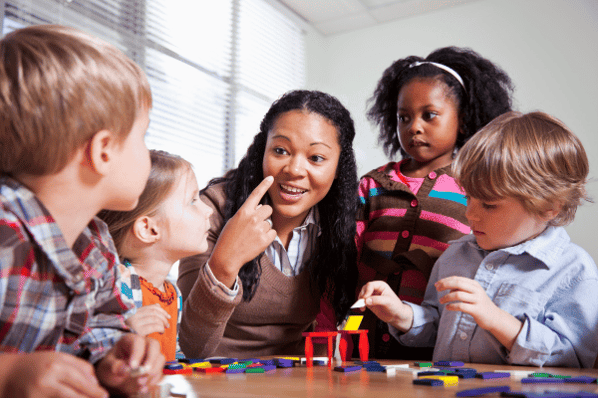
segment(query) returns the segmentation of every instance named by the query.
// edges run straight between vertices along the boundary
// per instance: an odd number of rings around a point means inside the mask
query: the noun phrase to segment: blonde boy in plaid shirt
[[[129,394],[145,391],[159,380],[164,360],[155,341],[129,333],[122,316],[133,304],[121,298],[115,247],[106,225],[94,215],[102,209],[128,210],[135,207],[148,177],[150,165],[149,154],[144,142],[152,100],[148,82],[141,69],[113,46],[77,30],[59,26],[36,26],[14,31],[0,41],[0,353],[0,397],[106,397],[108,392]],[[141,366],[147,372],[138,378],[130,371]]]

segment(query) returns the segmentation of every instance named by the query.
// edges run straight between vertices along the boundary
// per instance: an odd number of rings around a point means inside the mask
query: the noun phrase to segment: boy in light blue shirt
[[[436,262],[421,306],[401,301],[383,281],[373,281],[364,286],[360,294],[366,305],[382,320],[389,324],[394,335],[403,344],[413,346],[434,346],[434,360],[456,360],[469,362],[547,366],[592,367],[598,351],[598,274],[594,261],[583,249],[571,242],[563,226],[573,221],[576,209],[586,197],[585,186],[589,169],[586,153],[579,139],[559,120],[540,112],[525,114],[511,112],[498,117],[479,132],[459,151],[453,166],[455,178],[469,195],[466,214],[473,233],[455,241]]]

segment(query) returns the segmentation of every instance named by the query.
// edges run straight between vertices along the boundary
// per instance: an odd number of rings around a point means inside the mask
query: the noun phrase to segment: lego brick
[[[518,392],[512,391],[510,392],[505,392],[501,393],[501,397],[524,398],[574,398],[583,397],[587,395],[579,395],[579,393],[565,392],[552,391],[538,392]]]
[[[202,358],[182,358],[178,360],[178,362],[190,364],[206,362],[206,360]]]
[[[526,384],[551,384],[564,383],[564,379],[560,378],[542,377],[533,377],[529,378],[525,378],[521,379],[521,383]]]
[[[358,365],[353,365],[355,366],[338,366],[334,368],[335,371],[342,372],[350,372],[357,371],[362,369],[362,366]]]
[[[506,372],[479,372],[481,373],[476,373],[476,378],[487,379],[508,378],[510,378],[510,373]]]
[[[236,358],[216,358],[214,359],[210,359],[209,362],[213,364],[225,365],[233,363],[238,361],[238,359]]]
[[[464,363],[460,361],[436,361],[438,362],[434,362],[434,366],[440,366],[459,367],[463,367],[464,365]]]
[[[565,384],[566,383],[584,383],[588,384],[592,383],[596,383],[597,379],[595,377],[585,376],[581,375],[583,376],[578,376],[564,379]]]
[[[164,367],[164,369],[173,370],[183,369],[184,368],[182,364],[165,364]]]
[[[510,392],[510,386],[491,386],[489,387],[477,388],[473,389],[463,390],[456,393],[456,397],[470,397],[499,392]]]
[[[188,364],[188,367],[195,368],[207,368],[212,367],[212,364],[209,362],[205,361],[203,362],[196,362]]]
[[[227,369],[225,369],[221,367],[213,367],[209,368],[195,368],[195,372],[196,371],[203,373],[216,373],[223,372]]]
[[[365,307],[365,303],[364,299],[359,299],[349,308],[354,309],[361,308]]]
[[[409,368],[409,364],[388,364],[383,366],[388,369],[391,368]]]
[[[444,386],[444,382],[443,380],[433,379],[414,379],[412,383],[418,385],[437,386]]]
[[[427,376],[445,376],[446,374],[446,373],[438,371],[423,371],[421,372],[417,373],[418,377]]]
[[[185,368],[183,369],[163,369],[163,374],[168,375],[172,375],[176,374],[183,375],[190,375],[193,373],[193,369],[189,368]]]
[[[363,319],[363,315],[350,315],[348,318],[343,330],[358,330],[361,323]]]
[[[423,377],[419,377],[419,379],[436,379],[441,380],[443,381],[445,386],[451,386],[458,385],[460,379],[456,376],[421,376]]]
[[[414,365],[420,367],[432,367],[433,365],[433,363],[431,362],[415,362]]]
[[[226,375],[227,374],[231,374],[244,373],[246,369],[245,367],[241,368],[230,368],[229,366],[229,368],[225,370]]]
[[[461,379],[466,379],[475,378],[476,376],[476,372],[451,372],[446,375],[456,376],[460,378]]]
[[[264,367],[248,367],[245,369],[245,373],[265,373],[265,371]]]

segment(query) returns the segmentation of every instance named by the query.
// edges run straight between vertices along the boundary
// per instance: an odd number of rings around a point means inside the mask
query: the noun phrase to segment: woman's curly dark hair
[[[341,150],[337,168],[337,175],[327,195],[317,204],[319,212],[321,234],[318,238],[316,254],[307,267],[313,285],[326,295],[332,304],[339,324],[347,313],[354,297],[357,281],[356,251],[354,239],[356,231],[355,215],[358,202],[357,192],[358,182],[356,163],[352,144],[355,134],[354,124],[349,112],[335,97],[319,91],[295,90],[287,93],[273,103],[260,124],[260,130],[236,169],[231,170],[224,176],[210,181],[209,186],[222,182],[226,183],[226,203],[224,211],[225,223],[231,218],[243,204],[250,194],[264,178],[262,166],[268,134],[281,114],[294,110],[301,110],[315,113],[324,117],[336,127]],[[251,300],[259,283],[261,271],[257,258],[243,265],[239,273],[243,286],[243,299],[247,301]]]
[[[418,77],[438,79],[448,86],[450,95],[454,97],[458,106],[462,132],[457,138],[456,148],[461,148],[467,140],[481,128],[497,116],[511,110],[513,86],[509,77],[503,70],[471,49],[455,47],[446,47],[435,50],[424,59],[417,56],[410,56],[396,61],[389,67],[385,71],[368,103],[373,103],[367,113],[368,120],[380,127],[379,141],[388,157],[392,159],[399,150],[403,158],[409,157],[400,145],[397,134],[397,102],[399,93],[402,87],[414,78]],[[431,64],[424,64],[411,68],[412,63],[419,62],[436,62],[455,70],[463,79],[465,88],[449,73]]]

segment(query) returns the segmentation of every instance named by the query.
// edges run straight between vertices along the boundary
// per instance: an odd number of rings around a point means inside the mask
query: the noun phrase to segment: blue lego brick
[[[510,378],[510,373],[502,372],[479,372],[481,373],[476,373],[476,378],[487,379],[506,378]]]
[[[418,385],[437,386],[444,386],[444,381],[437,379],[414,379],[412,383]]]
[[[247,368],[241,367],[243,368],[229,368],[225,370],[226,375],[227,374],[231,374],[244,373],[246,369]]]
[[[434,361],[434,366],[443,366],[456,367],[460,367],[464,366],[464,363],[460,361],[436,361],[435,363]]]
[[[456,393],[456,397],[470,397],[499,392],[510,392],[510,386],[491,386],[489,387],[477,388],[473,389],[463,390]]]
[[[178,370],[183,369],[183,365],[181,364],[166,364],[165,366],[164,364],[164,369],[173,370]]]
[[[192,364],[197,363],[206,362],[206,360],[201,358],[183,358],[177,360],[182,363]]]
[[[543,377],[533,377],[529,378],[525,378],[521,379],[521,383],[526,384],[553,384],[564,383],[566,379],[561,378]]]
[[[460,378],[465,379],[475,378],[476,376],[476,372],[451,372],[446,375],[457,376]]]
[[[548,391],[542,392],[518,392],[513,391],[509,392],[505,392],[501,393],[501,397],[522,398],[575,398],[588,397],[585,392],[581,392],[577,393],[571,392]]]
[[[334,368],[335,371],[342,372],[350,372],[357,371],[362,369],[362,366],[358,365],[353,365],[355,366],[338,366]]]
[[[217,364],[224,365],[230,364],[235,362],[239,362],[237,358],[219,358],[217,359],[210,359],[209,362],[213,364]]]
[[[421,371],[423,372],[418,372],[417,375],[418,377],[425,376],[445,376],[446,374],[446,373],[438,371]]]
[[[577,376],[569,378],[564,379],[565,384],[566,383],[584,383],[588,384],[592,383],[596,383],[597,379],[595,377],[585,376],[581,375],[583,376]]]

